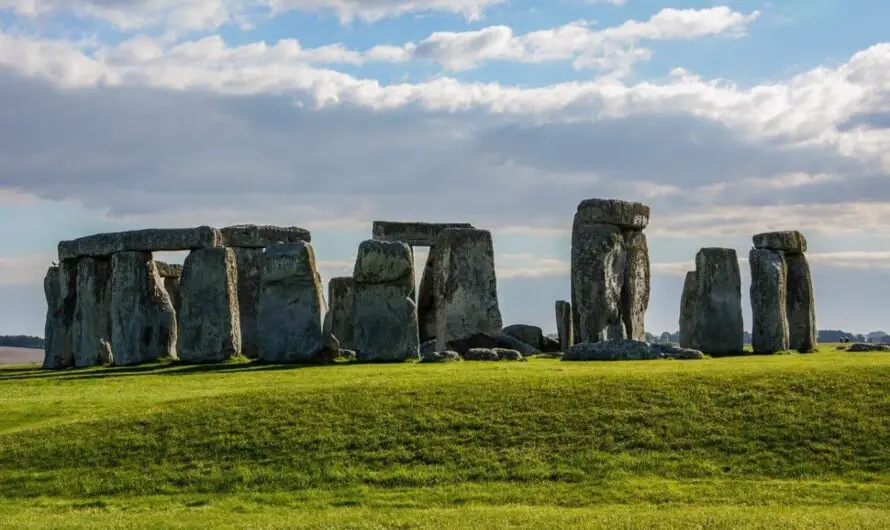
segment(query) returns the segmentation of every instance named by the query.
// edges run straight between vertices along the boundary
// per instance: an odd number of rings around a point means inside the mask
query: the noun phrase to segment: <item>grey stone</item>
[[[463,354],[470,349],[475,348],[491,349],[500,348],[512,349],[520,352],[525,356],[530,356],[542,353],[537,349],[512,337],[498,333],[491,334],[487,333],[480,333],[469,337],[449,342],[449,348],[461,354]]]
[[[572,231],[571,271],[574,340],[582,343],[621,339],[626,336],[622,320],[621,303],[626,258],[623,237],[620,229],[615,226],[604,224],[580,224],[576,223]]]
[[[646,235],[640,231],[629,231],[623,233],[626,252],[626,265],[621,300],[621,307],[622,317],[627,337],[631,339],[641,341],[645,339],[645,315],[648,308],[650,295],[650,261]]]
[[[866,343],[854,343],[849,347],[847,351],[852,352],[885,352],[890,351],[890,346],[882,344]]]
[[[354,350],[346,349],[340,349],[340,358],[345,360],[349,360],[353,361],[356,360],[356,353]]]
[[[540,327],[523,324],[515,324],[503,328],[501,333],[514,338],[539,350],[541,350],[544,338],[542,329]]]
[[[580,221],[583,224],[609,224],[626,229],[641,230],[647,227],[650,215],[650,209],[647,205],[635,202],[611,199],[602,199],[594,198],[582,201],[577,207],[576,222]]]
[[[439,350],[449,349],[448,343],[482,333],[500,333],[503,324],[498,299],[492,238],[489,231],[473,229],[450,229],[442,232],[435,245],[436,253],[434,288],[436,305],[436,337]]]
[[[436,343],[435,338],[421,343],[419,350],[421,357],[425,355],[431,354],[436,352]],[[449,349],[445,351],[450,351]]]
[[[177,316],[181,308],[181,298],[180,277],[172,277],[168,276],[168,277],[163,278],[163,286],[169,297],[173,306],[175,312]]]
[[[435,351],[429,352],[421,352],[421,363],[449,362],[460,361],[459,353],[449,350],[439,352]]]
[[[652,343],[648,345],[652,351],[659,353],[666,358],[681,360],[698,360],[706,358],[701,351],[689,348],[677,347],[670,344],[660,344]]]
[[[218,229],[206,225],[194,228],[172,229],[150,229],[122,232],[97,234],[59,243],[58,248],[60,260],[78,257],[101,257],[120,252],[173,251],[213,248],[222,245],[222,235]]]
[[[182,265],[176,264],[171,264],[161,261],[155,260],[155,266],[160,277],[164,279],[171,278],[180,278],[182,273]]]
[[[263,249],[277,243],[311,242],[311,234],[309,230],[293,226],[286,227],[267,225],[244,224],[231,226],[220,229],[224,243],[228,247]]]
[[[261,295],[259,305],[259,358],[266,362],[298,363],[322,360],[332,347],[322,332],[323,288],[318,278],[314,251],[310,243],[301,242],[276,244],[268,247],[265,254]]]
[[[259,357],[259,345],[260,341],[258,323],[258,316],[262,279],[264,256],[264,248],[239,248],[233,248],[236,262],[237,274],[237,287],[239,318],[241,341],[241,354],[248,358],[255,359]]]
[[[120,252],[112,256],[111,302],[110,307],[112,331],[112,363],[117,366],[132,365],[156,361],[162,358],[176,358],[177,324],[173,306],[159,276],[150,252]]]
[[[764,249],[782,251],[788,254],[794,254],[805,253],[807,249],[807,240],[799,231],[777,231],[757,234],[753,236],[754,247],[757,249]]]
[[[603,361],[664,359],[663,353],[653,349],[645,342],[626,339],[620,339],[590,343],[579,343],[566,350],[562,357],[562,361]]]
[[[735,249],[721,248],[703,248],[696,254],[696,306],[693,326],[695,334],[695,339],[692,347],[711,355],[723,355],[742,353],[744,332],[741,304],[741,282],[737,255]]]
[[[55,356],[55,348],[57,347],[54,340],[56,323],[55,318],[60,301],[60,283],[59,267],[55,265],[49,267],[45,275],[43,285],[47,308],[45,315],[44,342],[44,357],[43,368],[48,369],[53,367]]]
[[[76,307],[77,275],[77,264],[75,260],[64,260],[57,266],[49,268],[44,281],[44,289],[47,302],[46,339],[44,361],[42,367],[46,369],[64,369],[74,366],[75,357],[74,342],[74,323]]]
[[[789,332],[789,348],[803,353],[813,352],[817,345],[817,336],[814,295],[811,271],[805,255],[801,254],[786,255],[787,275],[787,295],[786,310]]]
[[[374,240],[385,241],[397,241],[416,246],[432,246],[444,230],[451,229],[471,229],[475,227],[468,223],[434,223],[412,222],[373,221],[372,236]]]
[[[561,300],[557,300],[555,304],[556,321],[560,347],[560,351],[564,351],[574,344],[572,307],[570,302]]]
[[[679,338],[680,346],[684,348],[689,348],[693,347],[695,340],[695,333],[694,329],[695,321],[696,293],[697,293],[696,276],[696,271],[690,271],[686,273],[681,299],[679,323]]]
[[[435,285],[434,286],[436,250],[434,246],[431,245],[427,258],[423,272],[421,277],[417,300],[417,305],[420,339],[423,342],[435,339],[436,333],[436,314]]]
[[[749,256],[751,275],[750,295],[752,311],[752,345],[754,353],[763,354],[770,354],[788,349],[789,337],[788,321],[786,317],[786,296],[787,273],[785,260],[782,252],[765,249],[751,249]]]
[[[193,363],[216,362],[227,360],[240,354],[241,342],[237,287],[237,269],[234,251],[230,247],[192,250],[186,258],[180,282],[181,294],[181,306],[178,315],[178,344],[177,349],[180,360]]]
[[[413,289],[414,279],[413,254],[406,243],[366,240],[360,244],[354,270],[353,321],[353,330],[357,359],[361,361],[382,362],[402,361],[419,358],[419,337],[416,304],[410,296]]]
[[[500,361],[500,355],[494,349],[486,348],[471,348],[464,353],[464,360],[469,361]]]
[[[555,353],[563,351],[560,342],[552,337],[545,336],[542,338],[542,342],[540,350],[544,353]]]
[[[520,352],[511,349],[501,348],[495,348],[494,351],[498,354],[499,360],[506,361],[521,361],[525,360]]]
[[[334,334],[340,341],[341,348],[350,349],[355,349],[352,312],[354,303],[354,280],[350,277],[338,277],[330,279],[328,286],[328,296],[329,308],[325,319],[329,320],[330,332]]]
[[[76,367],[85,367],[108,364],[112,361],[110,308],[111,300],[111,263],[109,259],[84,257],[77,261],[77,273],[76,303],[72,337],[74,344],[74,363]]]

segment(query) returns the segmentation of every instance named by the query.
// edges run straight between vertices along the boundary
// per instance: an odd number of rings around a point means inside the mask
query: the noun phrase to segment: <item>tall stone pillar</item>
[[[48,268],[44,281],[44,290],[47,303],[47,310],[45,330],[45,348],[44,361],[42,367],[46,369],[64,369],[74,366],[74,345],[73,328],[76,305],[77,271],[76,259],[62,260],[59,265]]]
[[[718,355],[738,354],[743,352],[744,330],[741,303],[741,280],[737,255],[735,249],[723,248],[703,248],[696,254],[696,280],[695,309],[692,327],[694,332],[692,347],[707,354]]]
[[[695,338],[695,313],[697,289],[696,280],[696,271],[688,271],[685,277],[681,300],[679,324],[679,343],[681,348],[694,348]]]
[[[331,333],[337,338],[342,349],[355,350],[353,323],[353,317],[354,293],[355,285],[352,277],[336,277],[330,279],[328,286],[328,296],[329,308],[326,319],[325,333]]]
[[[751,275],[750,297],[752,308],[752,345],[754,353],[769,354],[789,349],[789,331],[786,310],[787,295],[786,293],[787,277],[786,261],[782,252],[765,249],[751,249],[749,256]]]
[[[259,327],[259,306],[262,287],[262,274],[264,263],[264,248],[234,248],[237,270],[237,288],[239,311],[239,320],[243,355],[253,359],[259,357],[260,342]]]
[[[111,263],[110,259],[85,257],[78,260],[77,273],[77,295],[73,333],[75,366],[82,367],[109,364],[112,360],[111,335]]]
[[[574,344],[572,313],[572,308],[570,303],[559,299],[555,304],[557,330],[560,346],[560,351],[564,351]]]

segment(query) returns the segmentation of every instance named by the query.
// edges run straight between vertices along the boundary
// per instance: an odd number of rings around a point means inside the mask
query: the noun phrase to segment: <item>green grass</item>
[[[462,527],[757,528],[886,527],[890,525],[890,360],[888,353],[846,353],[827,346],[819,353],[682,361],[567,363],[537,358],[525,363],[480,363],[271,367],[237,362],[212,366],[154,366],[45,372],[29,367],[0,368],[0,526],[25,528],[92,527],[216,527],[445,528]]]

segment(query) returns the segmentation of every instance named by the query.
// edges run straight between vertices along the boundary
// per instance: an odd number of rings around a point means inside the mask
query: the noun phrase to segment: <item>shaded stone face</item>
[[[755,353],[767,354],[787,350],[789,343],[789,333],[785,307],[787,299],[786,289],[787,277],[786,263],[782,252],[764,249],[752,249],[749,254],[751,277],[750,295],[752,308],[752,346]]]
[[[679,326],[679,343],[682,348],[695,348],[695,334],[694,329],[697,288],[695,271],[690,271],[686,273],[681,299]]]
[[[180,281],[181,305],[178,315],[178,341],[177,350],[180,359],[187,362],[218,362],[236,357],[241,349],[240,323],[237,290],[237,269],[234,251],[229,248],[221,248],[191,250],[185,261]]]
[[[373,221],[372,238],[379,241],[397,241],[416,246],[433,246],[436,240],[446,229],[471,229],[475,227],[468,223],[437,223],[407,222]]]
[[[257,358],[259,354],[258,312],[262,282],[262,271],[264,256],[264,248],[234,248],[237,272],[237,289],[239,309],[239,318],[242,347],[242,354],[249,358]]]
[[[421,277],[417,300],[417,306],[420,338],[421,342],[425,342],[435,339],[436,329],[436,315],[435,311],[436,307],[435,294],[435,269],[436,251],[435,246],[431,246],[429,251],[424,270]]]
[[[222,244],[222,235],[218,229],[207,226],[193,228],[173,229],[150,229],[122,232],[97,234],[59,243],[58,248],[60,260],[78,257],[106,257],[115,253],[125,252],[176,251],[210,248],[214,248]]]
[[[493,244],[490,232],[476,229],[445,230],[435,243],[436,254],[434,284],[436,307],[436,330],[437,350],[451,350],[450,343],[481,333],[499,334],[503,325],[498,299]]]
[[[161,261],[155,260],[155,266],[160,277],[165,279],[170,278],[180,279],[182,272],[182,265],[175,264],[171,264]]]
[[[315,255],[312,247],[308,242],[301,241],[293,243],[273,244],[266,249],[263,267],[262,288],[259,304],[259,354],[262,361],[277,363],[298,363],[319,360],[328,347],[328,343],[322,332],[323,295],[321,282],[317,273]]]
[[[702,248],[696,256],[696,303],[694,323],[695,338],[693,347],[707,354],[718,355],[737,354],[743,352],[743,339],[744,333],[741,304],[741,281],[737,255],[734,249],[722,248]]]
[[[787,296],[786,309],[789,331],[789,347],[800,352],[812,352],[817,345],[817,336],[813,284],[809,265],[805,255],[801,254],[786,255],[787,273]]]
[[[503,328],[502,334],[512,337],[539,350],[542,348],[544,336],[541,328],[536,326],[521,324],[515,324]]]
[[[650,210],[649,206],[640,203],[611,199],[603,199],[593,198],[582,201],[578,206],[576,216],[576,224],[607,224],[616,226],[623,229],[642,230],[646,228],[649,222]]]
[[[352,311],[354,303],[354,282],[352,277],[338,277],[330,279],[328,287],[329,295],[328,294],[329,310],[326,319],[327,323],[325,331],[333,334],[340,342],[340,348],[355,350]]]
[[[576,343],[605,341],[626,338],[621,311],[622,291],[624,284],[626,261],[626,253],[621,229],[613,225],[601,224],[576,224],[573,229],[571,262],[572,304],[575,315],[574,330]]]
[[[557,329],[560,346],[560,351],[564,351],[574,344],[573,329],[572,306],[568,301],[555,301],[555,306]]]
[[[260,225],[246,224],[226,227],[220,230],[225,246],[243,248],[254,248],[263,249],[268,246],[279,243],[311,242],[311,234],[309,230],[295,226],[285,227],[269,225]]]
[[[77,267],[77,294],[73,333],[75,366],[84,367],[108,364],[112,361],[111,340],[111,318],[110,314],[111,296],[111,260],[101,258],[80,258]]]
[[[112,255],[111,303],[110,307],[112,331],[112,350],[113,364],[120,366],[152,362],[162,358],[176,358],[176,339],[177,335],[176,316],[172,304],[159,276],[150,252],[123,252]]]
[[[177,277],[163,277],[163,286],[169,297],[174,308],[175,313],[178,315],[181,307],[181,298],[180,277],[176,276]]]
[[[753,236],[753,241],[755,249],[764,249],[782,251],[791,254],[805,253],[807,250],[807,240],[799,231],[780,231],[778,232],[770,232],[757,234]]]
[[[71,260],[61,262],[58,266],[50,267],[44,279],[44,289],[47,302],[47,315],[45,329],[46,336],[44,361],[42,367],[46,369],[61,369],[68,368],[74,365],[74,353],[73,326],[76,307],[77,269],[76,261]]]
[[[390,362],[418,358],[420,346],[416,305],[412,297],[414,281],[414,269],[411,248],[406,243],[366,240],[360,244],[353,275],[354,289],[352,313],[356,358],[363,361]]]
[[[626,267],[624,273],[624,284],[622,290],[621,305],[622,319],[628,338],[640,341],[645,340],[645,314],[648,308],[650,295],[650,262],[647,241],[645,234],[639,231],[623,231],[626,253]]]

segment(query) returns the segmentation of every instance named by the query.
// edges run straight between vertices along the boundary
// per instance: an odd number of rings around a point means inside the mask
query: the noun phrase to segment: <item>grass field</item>
[[[236,363],[211,366],[156,366],[43,372],[30,367],[0,367],[0,526],[22,528],[456,528],[688,528],[890,528],[890,354],[837,352],[829,345],[817,354],[679,361],[572,363],[537,358],[525,363],[480,363],[275,367]]]

